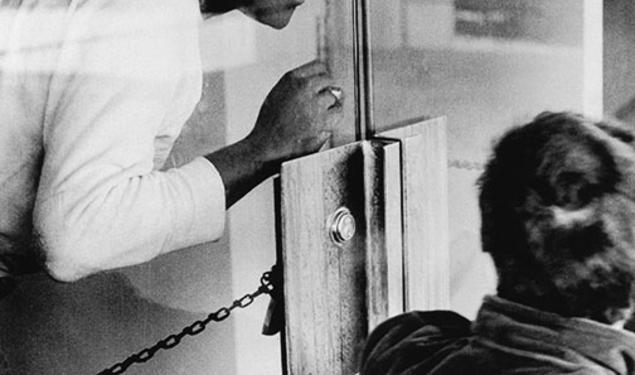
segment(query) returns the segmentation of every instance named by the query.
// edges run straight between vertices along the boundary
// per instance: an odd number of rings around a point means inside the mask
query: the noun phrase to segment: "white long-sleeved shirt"
[[[159,172],[172,145],[201,95],[201,72],[198,45],[199,4],[192,0],[0,0],[0,276],[18,272],[25,257],[31,256],[22,244],[35,233],[51,275],[63,280],[73,280],[93,272],[144,262],[160,254],[218,238],[224,230],[225,200],[223,183],[217,171],[210,162],[201,157],[179,168]]]

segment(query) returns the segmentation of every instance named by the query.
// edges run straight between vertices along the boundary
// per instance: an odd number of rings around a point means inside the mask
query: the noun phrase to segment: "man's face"
[[[288,25],[292,17],[296,7],[302,4],[306,0],[247,0],[248,5],[241,6],[241,10],[246,14],[259,22],[277,29],[281,29]]]

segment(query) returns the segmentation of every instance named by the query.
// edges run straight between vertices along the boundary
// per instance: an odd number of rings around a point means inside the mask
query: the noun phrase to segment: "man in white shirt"
[[[282,161],[316,151],[330,136],[324,130],[340,119],[341,104],[323,65],[312,62],[285,75],[266,98],[253,131],[245,139],[175,169],[159,170],[201,94],[201,71],[197,36],[200,11],[215,13],[238,9],[258,21],[276,28],[285,28],[300,0],[211,1],[198,3],[193,0],[3,0],[0,17],[0,197],[0,279],[45,268],[56,280],[71,281],[105,270],[142,263],[164,253],[219,238],[223,230],[225,209],[275,172]]]

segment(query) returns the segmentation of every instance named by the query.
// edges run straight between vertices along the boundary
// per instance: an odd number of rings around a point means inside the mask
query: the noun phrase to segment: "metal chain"
[[[274,273],[278,271],[276,266],[273,266],[271,270],[263,273],[260,279],[260,287],[253,293],[245,295],[239,299],[235,300],[230,306],[221,308],[215,312],[208,315],[205,319],[199,320],[186,327],[180,333],[169,335],[152,346],[131,355],[124,360],[98,373],[98,375],[109,375],[122,374],[132,365],[136,363],[139,364],[147,362],[161,349],[168,350],[177,346],[185,336],[194,336],[199,334],[205,330],[208,324],[212,322],[221,322],[228,318],[233,310],[237,308],[245,308],[253,303],[260,295],[273,293],[274,289]]]

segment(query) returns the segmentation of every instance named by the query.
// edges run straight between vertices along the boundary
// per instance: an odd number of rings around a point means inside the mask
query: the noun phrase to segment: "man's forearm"
[[[276,172],[275,163],[268,163],[255,157],[258,153],[254,152],[253,147],[246,140],[242,140],[205,156],[217,169],[223,181],[225,187],[226,207],[230,207],[255,187]]]

